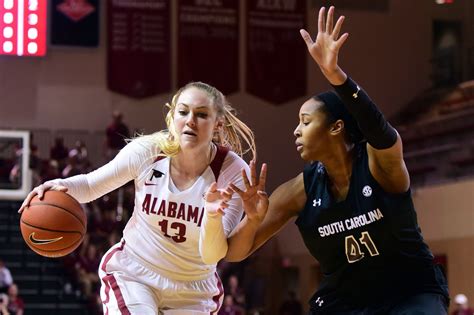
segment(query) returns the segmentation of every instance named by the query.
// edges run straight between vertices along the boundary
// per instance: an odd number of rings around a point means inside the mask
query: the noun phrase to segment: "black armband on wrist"
[[[366,92],[359,87],[349,76],[346,81],[341,85],[333,86],[349,112],[354,116],[362,133],[370,145],[377,149],[385,149],[394,145],[397,139],[397,132],[386,120],[381,112],[369,97]]]

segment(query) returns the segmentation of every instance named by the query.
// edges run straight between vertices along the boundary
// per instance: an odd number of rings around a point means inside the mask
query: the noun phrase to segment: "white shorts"
[[[217,274],[207,279],[194,281],[176,281],[163,276],[153,271],[139,263],[128,254],[125,248],[125,241],[123,240],[109,249],[102,259],[99,269],[99,276],[101,280],[100,294],[105,315],[120,314],[137,314],[141,315],[156,314],[196,315],[207,314],[216,314],[221,306],[223,298],[223,286]]]

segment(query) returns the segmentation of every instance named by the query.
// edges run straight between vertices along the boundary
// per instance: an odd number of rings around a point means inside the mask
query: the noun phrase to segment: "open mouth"
[[[197,136],[197,134],[191,131],[185,131],[184,130],[183,135],[193,136]]]

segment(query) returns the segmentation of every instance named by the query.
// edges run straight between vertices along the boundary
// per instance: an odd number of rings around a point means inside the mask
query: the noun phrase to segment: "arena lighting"
[[[454,0],[436,0],[434,1],[438,4],[453,4],[454,2]]]
[[[0,54],[6,55],[29,56],[44,56],[46,52],[46,36],[47,14],[47,0],[0,0]]]

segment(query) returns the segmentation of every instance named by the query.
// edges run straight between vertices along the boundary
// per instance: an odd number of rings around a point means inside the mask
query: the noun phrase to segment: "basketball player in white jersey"
[[[223,297],[223,287],[216,272],[216,263],[226,255],[228,246],[232,243],[231,233],[242,217],[242,199],[225,188],[231,183],[243,188],[242,169],[248,171],[248,166],[239,155],[245,154],[243,141],[255,157],[255,144],[252,131],[234,115],[232,107],[227,103],[223,94],[215,88],[204,83],[196,82],[187,85],[178,91],[173,98],[166,118],[167,130],[134,139],[109,163],[88,174],[49,181],[37,187],[30,193],[21,207],[20,212],[27,207],[32,197],[37,194],[41,198],[46,190],[59,190],[66,191],[82,203],[90,202],[132,180],[135,182],[135,206],[133,214],[124,231],[121,242],[112,247],[103,257],[99,269],[104,314],[178,314],[183,315],[216,314],[221,305]],[[246,224],[240,224],[239,233],[245,233]]]

